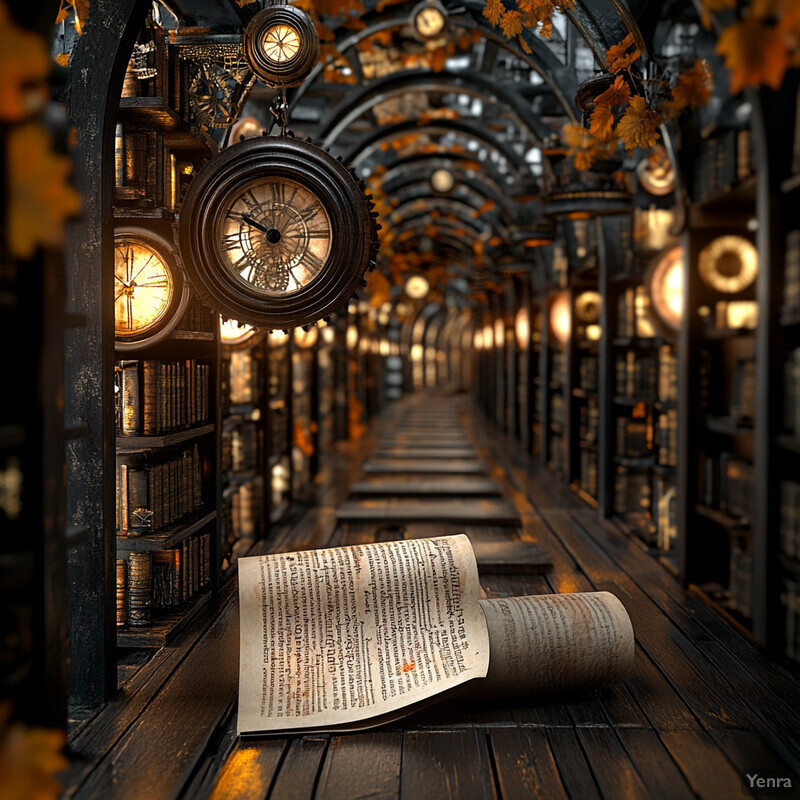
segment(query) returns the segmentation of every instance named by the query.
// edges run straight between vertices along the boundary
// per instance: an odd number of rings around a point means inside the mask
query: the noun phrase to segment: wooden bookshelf
[[[195,620],[210,603],[212,595],[211,590],[205,590],[176,610],[169,613],[155,612],[156,616],[149,624],[141,627],[130,626],[116,629],[117,646],[121,648],[135,648],[158,649],[166,645]]]
[[[216,520],[218,511],[215,509],[205,510],[195,515],[189,520],[182,521],[165,530],[139,535],[117,536],[117,550],[127,552],[140,552],[170,549]]]
[[[197,438],[215,433],[215,423],[209,423],[204,425],[167,434],[161,435],[133,436],[116,436],[116,446],[118,452],[138,452],[156,448],[170,447],[193,441]]]

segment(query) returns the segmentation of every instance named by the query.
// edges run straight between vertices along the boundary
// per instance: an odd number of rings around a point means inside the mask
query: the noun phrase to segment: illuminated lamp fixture
[[[569,296],[567,292],[560,292],[555,297],[550,305],[549,314],[549,324],[551,334],[560,345],[565,346],[569,341],[571,333],[571,311],[570,307]]]
[[[408,277],[405,283],[404,288],[406,295],[413,300],[420,300],[426,297],[430,288],[428,280],[422,275],[415,274]]]
[[[659,253],[649,267],[645,282],[650,299],[649,307],[657,327],[667,337],[674,338],[680,327],[683,314],[683,247],[674,246]]]
[[[490,324],[486,324],[483,329],[483,343],[484,349],[491,349],[494,345],[494,327]]]
[[[586,325],[598,323],[602,307],[602,298],[599,292],[595,291],[583,291],[575,298],[575,313],[576,321]]]
[[[220,316],[220,339],[222,344],[229,347],[236,347],[253,344],[256,330],[253,326],[230,319],[224,320]]]
[[[446,12],[442,5],[434,0],[427,0],[415,7],[411,13],[411,23],[417,36],[423,40],[435,39],[443,36],[447,23]]]
[[[482,350],[484,346],[483,335],[482,330],[475,330],[473,337],[473,344],[476,350]]]
[[[455,180],[454,177],[450,171],[446,169],[436,169],[431,176],[431,186],[438,194],[447,194],[452,190],[455,184]]]
[[[668,195],[676,188],[676,174],[671,160],[665,148],[661,145],[657,145],[648,157],[641,159],[636,168],[636,172],[640,185],[645,191],[654,196],[661,197]]]
[[[295,344],[304,349],[310,349],[317,343],[319,333],[317,326],[311,325],[307,330],[301,327],[294,329],[294,338]]]
[[[530,342],[530,322],[529,311],[526,306],[521,306],[517,313],[515,320],[515,332],[518,345],[523,350],[527,350]]]
[[[346,337],[346,346],[348,350],[353,351],[357,348],[359,339],[358,327],[354,324],[349,324],[347,328]]]
[[[704,283],[722,294],[737,294],[752,285],[758,273],[758,261],[756,249],[751,242],[741,236],[725,235],[715,239],[702,249],[698,258],[698,270]]]

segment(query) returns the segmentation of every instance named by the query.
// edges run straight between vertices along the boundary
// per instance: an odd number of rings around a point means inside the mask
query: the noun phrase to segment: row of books
[[[800,229],[796,229],[789,232],[786,239],[784,285],[783,305],[787,309],[793,310],[800,309]]]
[[[599,420],[599,406],[596,398],[588,398],[587,402],[581,406],[579,420],[579,437],[582,443],[594,444],[598,443]]]
[[[677,467],[678,451],[678,415],[676,409],[670,409],[658,415],[656,423],[656,443],[657,463],[662,466]]]
[[[263,516],[264,506],[264,490],[262,481],[257,479],[237,487],[231,492],[226,492],[222,520],[222,534],[226,553],[230,553],[234,544],[238,541],[244,539],[253,540],[257,537]]]
[[[163,611],[181,606],[209,585],[211,581],[211,533],[202,533],[188,538],[175,547],[167,550],[151,552],[131,552],[126,559],[118,558],[116,562],[116,627],[139,627],[149,625],[152,621],[153,611]]]
[[[617,395],[631,398],[636,397],[653,397],[655,392],[657,370],[655,358],[649,357],[641,357],[631,350],[617,356],[615,362],[615,391]]]
[[[595,357],[582,357],[579,362],[579,387],[586,392],[592,392],[596,393],[598,390],[598,359]]]
[[[184,361],[130,360],[116,362],[115,368],[116,433],[121,436],[160,435],[189,428],[206,423],[210,417],[209,391],[210,365],[190,359]]]
[[[614,509],[616,513],[641,512],[650,515],[652,498],[649,474],[645,471],[618,466],[615,473],[614,488]]]
[[[222,389],[223,397],[227,397],[231,405],[251,404],[258,400],[257,381],[258,367],[251,348],[232,351],[230,357],[223,360],[222,365]]]
[[[737,361],[732,372],[731,379],[729,416],[737,422],[750,423],[754,420],[756,411],[756,364],[754,359],[746,359]]]
[[[172,449],[145,454],[117,456],[116,479],[116,517],[118,536],[128,536],[146,534],[166,528],[187,515],[197,512],[202,505],[203,463],[198,444],[181,450]]]
[[[780,549],[786,555],[792,558],[800,560],[800,482],[786,480],[781,482],[780,489]]]
[[[593,497],[597,498],[598,492],[598,465],[597,454],[587,450],[582,450],[580,460],[580,485],[583,490]]]
[[[553,353],[552,358],[550,380],[555,383],[562,386],[566,384],[567,380],[567,357],[565,352],[557,351]]]
[[[551,395],[550,400],[550,423],[564,429],[566,425],[566,409],[564,399],[562,395],[560,393]]]
[[[796,348],[790,352],[784,367],[784,429],[800,437],[800,348]]]
[[[722,511],[746,524],[753,518],[754,494],[753,478],[754,480],[753,464],[728,452],[718,454],[700,453],[699,470],[700,501],[705,505]]]
[[[668,552],[674,548],[678,533],[677,519],[678,505],[677,487],[673,479],[661,477],[656,477],[653,486],[656,533],[656,542],[658,549]]]
[[[616,455],[631,458],[643,458],[648,456],[652,450],[653,438],[652,420],[648,414],[642,416],[618,416],[616,422]]]
[[[245,472],[256,468],[258,463],[258,429],[255,422],[246,421],[239,423],[229,430],[223,430],[221,438],[222,454],[222,468],[224,473],[236,473]]]
[[[669,345],[664,345],[659,348],[658,355],[658,379],[657,396],[659,401],[664,404],[676,404],[678,399],[678,360],[676,351]]]
[[[752,596],[753,568],[752,555],[746,548],[745,543],[736,539],[731,544],[729,563],[729,590],[728,607],[733,610],[748,618],[752,618]]]
[[[752,173],[751,139],[750,130],[726,130],[702,142],[694,164],[694,176],[693,197],[695,201],[702,201],[714,195],[727,190],[746,178]]]
[[[625,338],[653,338],[655,333],[649,313],[649,297],[644,286],[629,287],[620,294],[617,303],[617,336]]]

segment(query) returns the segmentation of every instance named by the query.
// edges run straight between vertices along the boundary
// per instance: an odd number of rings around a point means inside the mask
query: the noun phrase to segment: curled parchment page
[[[483,698],[520,696],[609,685],[628,676],[632,671],[634,660],[634,636],[628,613],[616,596],[607,592],[531,596],[485,600],[480,601],[489,628],[490,660],[487,677],[471,684],[470,695]]]
[[[487,625],[480,607],[477,565],[468,537],[460,535],[263,556],[240,559],[240,681],[238,731],[242,733],[341,728],[369,719],[378,725],[378,719],[486,674],[489,657]]]

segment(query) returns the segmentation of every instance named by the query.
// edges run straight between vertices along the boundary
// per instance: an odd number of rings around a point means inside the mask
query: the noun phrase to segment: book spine
[[[150,531],[152,527],[152,509],[149,503],[148,492],[147,470],[143,468],[128,467],[127,471],[128,483],[128,534],[139,534]]]
[[[142,417],[142,433],[146,435],[154,435],[159,433],[158,404],[158,363],[152,360],[142,361],[143,408]]]
[[[127,606],[128,602],[127,595],[127,569],[125,560],[121,559],[116,559],[116,623],[117,627],[124,627],[127,623]]]
[[[128,600],[129,622],[131,626],[147,626],[151,620],[152,557],[150,553],[131,553],[129,564]]]
[[[122,361],[121,366],[121,391],[122,395],[121,430],[122,435],[139,435],[141,431],[141,411],[139,361]]]

